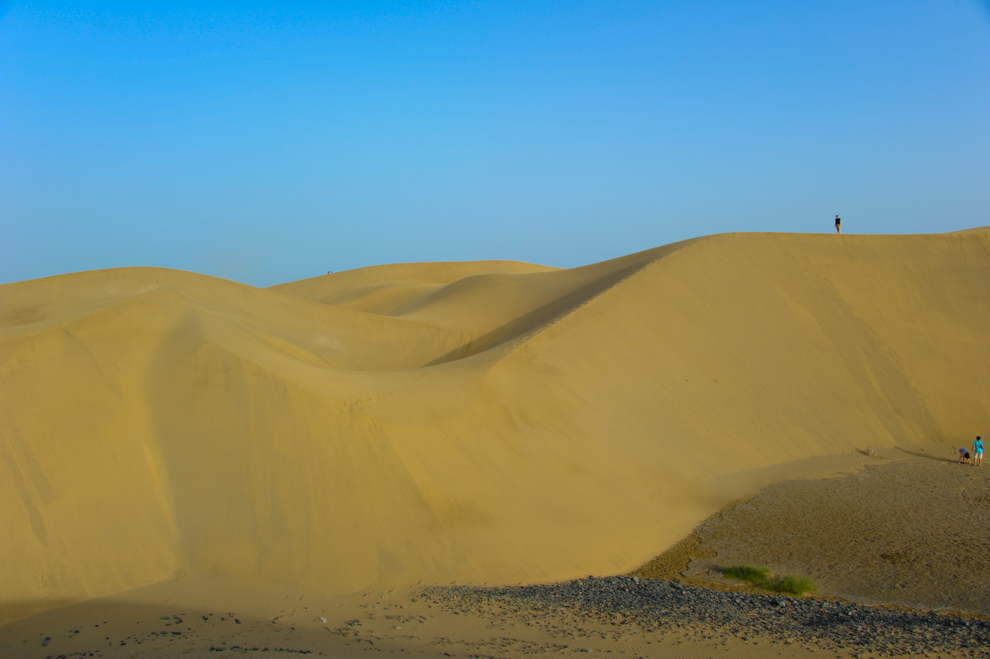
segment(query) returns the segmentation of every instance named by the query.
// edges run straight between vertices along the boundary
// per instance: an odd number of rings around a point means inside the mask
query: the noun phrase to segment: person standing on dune
[[[836,214],[834,224],[837,235],[841,233],[841,221],[840,217]]]
[[[974,457],[973,464],[976,466],[982,466],[983,452],[983,443],[981,437],[977,436],[973,446]]]

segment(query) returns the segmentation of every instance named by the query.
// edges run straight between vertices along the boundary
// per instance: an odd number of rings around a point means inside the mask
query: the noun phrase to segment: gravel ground
[[[858,605],[817,598],[802,598],[705,589],[676,582],[628,577],[588,578],[563,583],[512,587],[477,587],[457,586],[425,589],[420,596],[446,610],[495,618],[513,615],[553,630],[562,617],[574,616],[622,629],[657,631],[679,629],[715,642],[730,636],[845,651],[857,657],[954,652],[961,656],[990,657],[990,621],[946,613],[927,612]]]
[[[778,574],[795,574],[812,578],[821,594],[861,604],[892,604],[915,609],[949,609],[990,616],[990,469],[959,465],[955,460],[917,457],[899,450],[900,461],[876,458],[860,472],[833,478],[789,480],[766,487],[757,496],[726,509],[701,524],[694,532],[696,543],[674,570],[659,574],[644,573],[639,576],[706,581],[721,581],[720,566],[746,564],[765,567]],[[951,456],[956,450],[950,445],[943,451]]]

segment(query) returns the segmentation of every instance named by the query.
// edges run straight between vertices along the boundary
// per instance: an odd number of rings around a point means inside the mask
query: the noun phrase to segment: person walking
[[[836,214],[834,224],[837,235],[841,233],[841,221],[840,217]]]
[[[973,445],[973,455],[974,453],[973,464],[976,466],[982,466],[983,452],[984,449],[982,440],[980,436],[977,436],[975,441]]]

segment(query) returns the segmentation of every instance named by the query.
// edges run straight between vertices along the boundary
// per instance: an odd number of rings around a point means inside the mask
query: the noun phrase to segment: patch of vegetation
[[[719,568],[722,574],[728,577],[758,585],[767,579],[769,574],[769,570],[765,568],[760,568],[747,565],[737,565],[723,568]]]
[[[795,595],[801,595],[806,592],[810,592],[815,590],[815,585],[811,579],[792,575],[786,575],[784,576],[776,576],[768,580],[765,586],[761,585],[763,587],[774,592]]]
[[[723,568],[719,568],[722,574],[728,577],[753,584],[761,589],[783,594],[798,595],[815,590],[815,586],[812,580],[804,577],[799,577],[792,575],[777,575],[771,576],[769,569],[743,565],[736,565]]]

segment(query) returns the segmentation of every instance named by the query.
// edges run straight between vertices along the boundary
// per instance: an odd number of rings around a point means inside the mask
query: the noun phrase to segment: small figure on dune
[[[834,223],[836,232],[838,234],[842,233],[841,232],[841,221],[840,217],[836,214]]]
[[[968,450],[962,447],[958,448],[959,457],[958,464],[969,464],[971,456]]]
[[[983,452],[983,443],[981,437],[977,436],[973,446],[974,459],[973,464],[977,466],[982,466]]]

